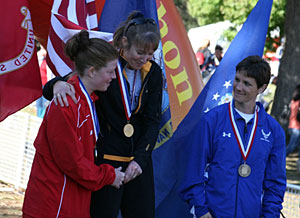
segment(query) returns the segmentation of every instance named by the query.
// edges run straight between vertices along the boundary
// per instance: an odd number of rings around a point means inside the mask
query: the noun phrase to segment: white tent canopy
[[[204,39],[208,39],[210,40],[210,44],[209,49],[214,53],[214,49],[217,44],[222,46],[224,48],[228,47],[227,46],[228,42],[223,39],[225,38],[222,38],[222,33],[233,25],[231,22],[227,21],[222,21],[224,22],[220,22],[203,26],[198,27],[190,29],[188,32],[188,36],[189,38],[194,52],[196,52],[200,46],[201,46]]]

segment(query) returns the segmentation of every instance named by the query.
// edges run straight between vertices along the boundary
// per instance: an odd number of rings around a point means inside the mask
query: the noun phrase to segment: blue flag
[[[273,0],[259,0],[255,7],[249,15],[242,28],[231,43],[219,66],[200,94],[198,101],[200,101],[198,105],[201,115],[205,112],[218,105],[222,104],[232,98],[233,81],[235,76],[235,67],[239,62],[248,56],[253,55],[262,56],[264,48],[269,21],[270,14]]]
[[[196,137],[190,137],[194,134],[200,134],[196,128],[202,114],[216,106],[231,100],[232,96],[233,81],[235,76],[235,67],[239,62],[248,56],[253,55],[257,55],[262,56],[264,48],[269,21],[273,0],[259,0],[255,7],[249,15],[242,28],[231,43],[219,66],[202,91],[189,112],[180,124],[171,139],[165,145],[158,149],[153,153],[154,163],[154,168],[164,171],[167,175],[161,175],[155,180],[156,184],[156,198],[160,200],[156,208],[156,218],[163,218],[167,217],[178,218],[193,217],[189,212],[189,208],[186,203],[181,200],[178,196],[178,188],[183,177],[186,168],[187,158],[186,154],[190,153],[189,149],[190,139]],[[158,165],[155,165],[158,161],[163,162]],[[160,197],[160,190],[163,197]],[[158,182],[161,182],[161,188]],[[165,167],[169,169],[161,169]],[[164,190],[168,190],[167,194]]]
[[[143,13],[145,17],[154,18],[157,22],[157,11],[156,4],[155,0],[131,0],[109,1],[111,0],[106,1],[104,0],[105,2],[104,7],[102,11],[100,20],[99,25],[99,30],[113,33],[118,26],[127,19],[128,16],[132,11],[137,10]]]

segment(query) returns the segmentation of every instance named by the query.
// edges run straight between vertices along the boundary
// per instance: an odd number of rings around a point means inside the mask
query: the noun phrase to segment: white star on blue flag
[[[232,87],[231,82],[231,80],[227,81],[226,80],[223,86],[226,87],[227,90],[231,85]]]

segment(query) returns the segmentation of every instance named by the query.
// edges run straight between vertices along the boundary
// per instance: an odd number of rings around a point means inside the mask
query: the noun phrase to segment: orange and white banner
[[[170,106],[172,120],[173,132],[175,131],[180,123],[186,115],[199,95],[200,92],[204,86],[200,74],[200,70],[196,60],[196,58],[192,48],[180,16],[175,6],[173,1],[167,0],[156,0],[158,17],[162,42],[165,68],[167,80]]]

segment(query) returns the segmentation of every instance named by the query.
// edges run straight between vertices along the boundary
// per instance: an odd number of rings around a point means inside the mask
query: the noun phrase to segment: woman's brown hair
[[[79,75],[83,76],[85,68],[93,67],[97,70],[105,66],[106,66],[107,62],[114,60],[118,58],[118,52],[112,45],[105,41],[101,39],[97,38],[89,38],[89,34],[85,29],[76,34],[68,40],[64,49],[66,54],[71,60],[75,62],[75,69]]]
[[[124,48],[124,49],[129,49],[133,44],[138,47],[143,48],[146,52],[152,49],[155,51],[158,47],[160,39],[160,35],[158,27],[154,20],[150,18],[145,18],[143,14],[137,11],[133,11],[128,17],[126,21],[120,25],[118,29],[115,32],[113,38],[113,43],[116,48],[120,49]],[[127,39],[129,45],[125,48],[123,46],[121,40],[124,35]]]

